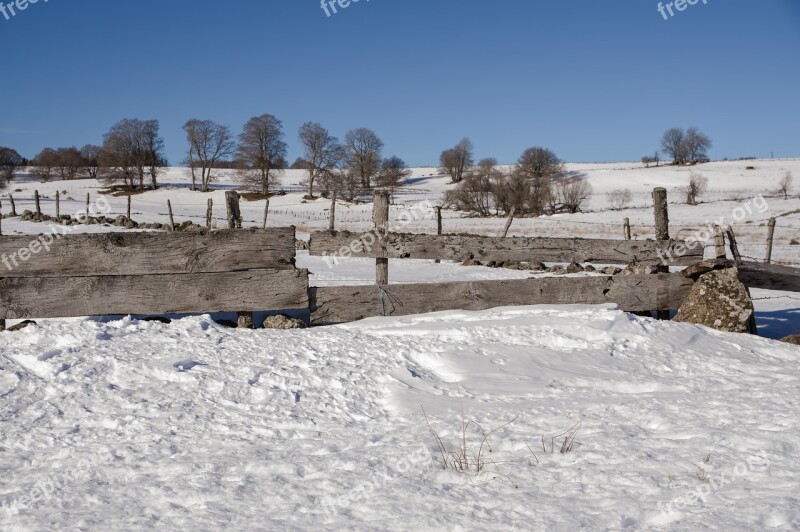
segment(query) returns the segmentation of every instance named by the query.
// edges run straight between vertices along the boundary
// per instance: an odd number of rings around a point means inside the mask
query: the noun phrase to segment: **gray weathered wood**
[[[740,280],[749,287],[756,288],[786,291],[800,292],[800,268],[791,267],[772,264],[767,264],[747,261],[738,263],[739,276]]]
[[[35,207],[35,211],[37,215],[41,215],[40,197],[39,194],[38,190],[34,190]]]
[[[655,188],[652,194],[654,202],[655,227],[656,241],[669,240],[669,226],[668,205],[667,190],[664,188]]]
[[[56,190],[56,197],[55,195],[56,201],[56,218],[60,218],[60,192]]]
[[[382,191],[376,191],[374,194],[374,199],[373,218],[376,235],[386,235],[388,232],[389,208],[389,196],[388,192]],[[378,286],[388,285],[389,281],[389,263],[388,258],[381,258],[386,256],[382,254],[376,260],[376,282]]]
[[[516,211],[516,207],[512,207],[511,211],[510,211],[508,219],[505,225],[502,237],[504,238],[508,236],[508,233],[512,224],[513,223]]]
[[[441,206],[435,206],[435,210],[437,225],[437,235],[443,235],[443,230]],[[435,259],[437,264],[441,263],[441,259]]]
[[[11,216],[18,216],[16,209],[15,202],[13,196],[9,194],[9,198],[11,205]]]
[[[174,231],[176,226],[175,225],[174,219],[173,212],[170,200],[167,200],[168,213],[169,219],[170,224],[169,222],[170,231]]]
[[[108,315],[190,313],[302,309],[308,307],[307,270],[251,270],[242,272],[124,276],[0,278],[0,319],[19,319]]]
[[[741,256],[738,248],[738,244],[732,226],[728,225],[726,231],[727,236],[729,243],[730,249],[733,256],[734,260],[741,261]]]
[[[267,198],[265,203],[264,216],[263,224],[263,228],[266,229],[268,221],[268,217],[269,211],[270,202],[269,198]]]
[[[126,210],[128,220],[131,220],[131,218],[132,196],[128,193],[127,200],[127,212]]]
[[[694,249],[686,248],[686,253],[681,255],[675,250],[681,246],[686,247],[683,242],[675,241],[658,242],[650,240],[597,240],[569,238],[512,237],[506,238],[471,235],[432,235],[389,233],[386,239],[386,254],[382,252],[375,233],[360,234],[340,231],[335,233],[325,232],[312,233],[309,252],[313,255],[333,254],[342,256],[453,260],[462,262],[468,259],[505,261],[574,262],[587,262],[617,264],[627,264],[634,261],[651,265],[662,264],[662,255],[674,265],[690,265],[702,259],[704,249],[699,245]]]
[[[774,233],[776,224],[776,220],[773,216],[769,221],[768,227],[767,249],[765,263],[771,263],[772,257],[773,245]]]
[[[329,231],[335,231],[335,217],[336,211],[337,193],[335,190],[332,195],[331,205],[329,215]]]
[[[629,241],[630,239],[631,241],[631,227],[629,218],[625,217],[627,218],[624,218],[624,239]]]
[[[57,237],[51,233],[38,237],[30,235],[8,236],[0,239],[0,277],[24,277],[74,275],[139,275],[161,273],[219,272],[252,269],[294,269],[295,233],[294,228],[274,228],[265,230],[253,229],[233,231],[228,230],[205,233],[155,233],[121,232],[97,234],[77,234]],[[37,241],[42,245],[49,241],[50,251],[40,248],[38,253],[28,255],[27,261],[20,258],[19,251]]]
[[[625,311],[644,311],[678,308],[690,291],[693,281],[678,274],[660,274],[643,276],[589,277],[575,278],[551,278],[516,280],[461,282],[437,284],[397,284],[385,287],[383,293],[375,286],[321,287],[310,288],[311,324],[320,325],[351,322],[368,317],[384,315],[384,306],[388,309],[387,315],[399,316],[447,310],[482,310],[502,306],[549,304],[591,304],[616,303]]]
[[[213,199],[209,198],[207,204],[206,224],[206,228],[209,230],[211,229],[213,209]]]
[[[725,245],[725,237],[722,229],[720,225],[715,225],[715,254],[717,259],[725,259],[727,256]]]
[[[240,208],[240,198],[238,192],[234,191],[229,191],[225,193],[228,225],[229,229],[236,229],[242,227],[242,220]]]

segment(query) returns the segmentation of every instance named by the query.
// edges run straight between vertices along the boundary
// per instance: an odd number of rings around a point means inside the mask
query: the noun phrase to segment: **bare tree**
[[[673,165],[680,165],[685,164],[688,158],[686,142],[686,135],[682,128],[671,128],[664,133],[661,143],[663,152],[672,158]]]
[[[59,158],[57,153],[54,149],[47,147],[42,150],[34,159],[32,162],[32,173],[42,179],[43,183],[50,181],[54,173],[55,169],[59,164]]]
[[[686,158],[690,163],[695,164],[707,160],[707,152],[712,146],[712,142],[710,138],[694,127],[690,127],[686,132],[684,140]]]
[[[337,138],[333,136],[323,127],[317,123],[308,122],[301,126],[298,137],[304,148],[304,157],[308,163],[308,190],[307,199],[314,199],[313,193],[315,184],[317,180],[335,171],[344,156],[344,151]]]
[[[411,171],[407,169],[407,166],[404,160],[397,156],[393,156],[382,160],[379,172],[376,178],[376,182],[377,186],[389,190],[390,194],[394,195],[395,189],[401,186],[405,179],[411,175]]]
[[[103,179],[111,183],[121,180],[128,189],[136,188],[137,184],[140,189],[144,189],[144,176],[149,172],[152,189],[157,188],[157,177],[160,169],[167,164],[163,153],[163,141],[159,134],[159,124],[157,120],[124,119],[113,126],[104,137],[104,141],[99,158],[99,165],[103,170]]]
[[[592,192],[592,186],[584,176],[578,175],[572,175],[560,179],[557,184],[559,198],[565,210],[570,213],[575,213],[580,212],[582,204],[588,199]]]
[[[686,190],[687,204],[692,205],[697,205],[697,198],[707,190],[708,184],[708,179],[702,175],[691,172],[689,183],[685,190]]]
[[[623,189],[615,189],[607,193],[606,196],[612,210],[619,211],[628,207],[632,200],[632,194],[630,189],[627,188]]]
[[[213,171],[218,165],[220,161],[232,155],[235,148],[235,142],[228,126],[218,124],[210,120],[203,120],[191,119],[184,124],[183,128],[186,133],[189,146],[187,154],[187,162],[190,167],[192,179],[191,189],[196,190],[196,174],[199,169],[200,175],[201,191],[206,193],[209,189],[209,184],[214,179]]]
[[[345,163],[350,172],[359,178],[361,186],[365,189],[372,187],[372,180],[380,171],[382,162],[381,157],[384,144],[374,131],[364,128],[358,128],[347,133],[344,140]]]
[[[787,171],[780,181],[778,185],[778,193],[783,195],[784,199],[788,199],[790,193],[792,188],[793,176],[791,172]]]
[[[68,148],[60,148],[55,151],[57,162],[56,168],[62,180],[74,180],[83,165],[83,159],[78,149],[74,147]]]
[[[9,182],[12,180],[18,168],[24,164],[25,160],[16,150],[6,147],[0,147],[0,180],[1,178],[0,186],[4,187]]]
[[[654,164],[655,162],[652,156],[647,155],[647,156],[642,157],[641,162],[646,166],[644,167],[649,168],[651,164]]]
[[[81,148],[80,152],[83,163],[81,171],[87,175],[91,179],[97,178],[98,172],[98,165],[99,155],[101,148],[95,145],[87,144]]]
[[[269,114],[264,114],[250,118],[245,125],[239,139],[238,157],[244,167],[245,181],[257,187],[261,194],[269,195],[271,186],[277,183],[277,175],[286,164],[287,146],[285,142],[282,122],[274,116]]]
[[[552,213],[557,196],[554,186],[555,181],[563,176],[565,169],[564,163],[551,150],[540,147],[534,147],[526,150],[518,161],[515,172],[524,178],[530,181],[531,185],[530,209],[533,214],[540,215],[544,213],[549,205]]]
[[[468,138],[464,138],[453,148],[445,150],[440,154],[440,172],[449,175],[454,183],[458,183],[463,179],[466,169],[473,165],[473,157],[474,147],[472,143]]]

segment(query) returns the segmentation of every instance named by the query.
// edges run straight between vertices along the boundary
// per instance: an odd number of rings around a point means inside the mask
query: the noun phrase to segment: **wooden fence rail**
[[[308,251],[313,255],[341,255],[357,257],[400,259],[436,259],[462,261],[469,259],[503,261],[538,262],[587,262],[617,264],[627,264],[633,262],[651,265],[661,265],[663,260],[668,260],[670,265],[691,265],[703,259],[704,248],[699,244],[695,249],[688,249],[684,242],[669,240],[665,241],[643,240],[613,240],[570,238],[516,237],[488,237],[473,235],[436,235],[389,233],[382,242],[375,233],[354,233],[340,231],[335,233],[327,232],[316,232],[312,234]],[[381,251],[384,243],[386,248],[385,254]]]

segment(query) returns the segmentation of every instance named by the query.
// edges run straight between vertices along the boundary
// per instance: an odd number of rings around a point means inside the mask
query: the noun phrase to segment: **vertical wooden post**
[[[334,233],[335,229],[335,217],[337,197],[337,193],[338,192],[334,191],[332,197],[331,206],[329,216],[329,231]]]
[[[722,229],[719,225],[715,225],[715,259],[725,259],[727,255],[725,245],[725,237]]]
[[[238,192],[234,191],[229,191],[225,193],[228,225],[230,229],[242,228],[242,223],[239,200],[240,200]]]
[[[34,190],[35,207],[36,213],[37,215],[41,215],[40,199],[38,190]]]
[[[11,204],[11,216],[13,217],[17,216],[16,208],[15,206],[15,202],[12,195],[9,195],[9,197]]]
[[[127,212],[126,217],[127,215],[128,220],[131,220],[131,214],[132,196],[128,193],[127,200]]]
[[[767,250],[766,254],[766,258],[765,262],[769,264],[772,258],[773,244],[774,234],[776,223],[776,218],[772,217],[769,221],[768,226]]]
[[[170,226],[170,231],[174,231],[175,227],[173,212],[170,200],[167,200],[167,202]]]
[[[266,200],[264,213],[263,228],[266,229],[268,220],[270,201],[268,197]]]
[[[656,241],[662,241],[670,240],[669,231],[668,202],[667,191],[665,188],[655,188],[652,194],[654,202],[655,231]],[[657,318],[663,320],[668,320],[670,315],[669,310],[657,310]],[[669,273],[669,265],[658,265],[658,273]]]
[[[730,249],[734,259],[737,263],[741,261],[741,256],[738,249],[738,246],[732,226],[728,226],[726,230],[729,242]]]
[[[90,209],[90,193],[87,192],[86,203],[86,214],[87,218],[89,217]]]
[[[514,220],[516,209],[516,207],[512,207],[511,211],[510,211],[508,220],[507,221],[504,229],[503,238],[507,237],[509,231],[512,224]]]
[[[211,230],[212,219],[213,209],[213,199],[209,198],[207,203],[206,226],[207,230]]]
[[[0,332],[4,332],[6,329],[6,319],[0,319]]]
[[[631,230],[630,221],[628,217],[627,216],[624,220],[624,236],[625,240],[631,240]]]
[[[436,215],[437,225],[437,235],[441,236],[443,231],[442,219],[441,206],[434,207]],[[436,265],[441,263],[441,259],[436,259],[435,261]]]
[[[56,217],[59,221],[60,219],[60,193],[58,190],[56,193]]]
[[[655,230],[656,240],[669,240],[669,219],[668,214],[667,191],[665,188],[657,188],[653,190],[653,192],[655,223]]]
[[[0,236],[2,236],[2,223],[3,217],[2,212],[0,209]]]
[[[374,191],[373,219],[376,235],[381,241],[388,234],[389,211],[389,194],[385,191]],[[389,262],[388,258],[376,258],[376,283],[380,286],[388,285],[389,281]],[[381,243],[381,249],[385,252],[385,244]]]

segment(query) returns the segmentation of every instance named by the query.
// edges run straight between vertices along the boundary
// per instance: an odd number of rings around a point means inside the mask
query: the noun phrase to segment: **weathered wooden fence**
[[[226,230],[207,233],[115,233],[41,237],[29,236],[11,236],[0,238],[0,269],[0,319],[67,317],[102,315],[196,313],[220,311],[252,311],[308,308],[308,272],[294,267],[295,241],[294,227],[262,230]]]

